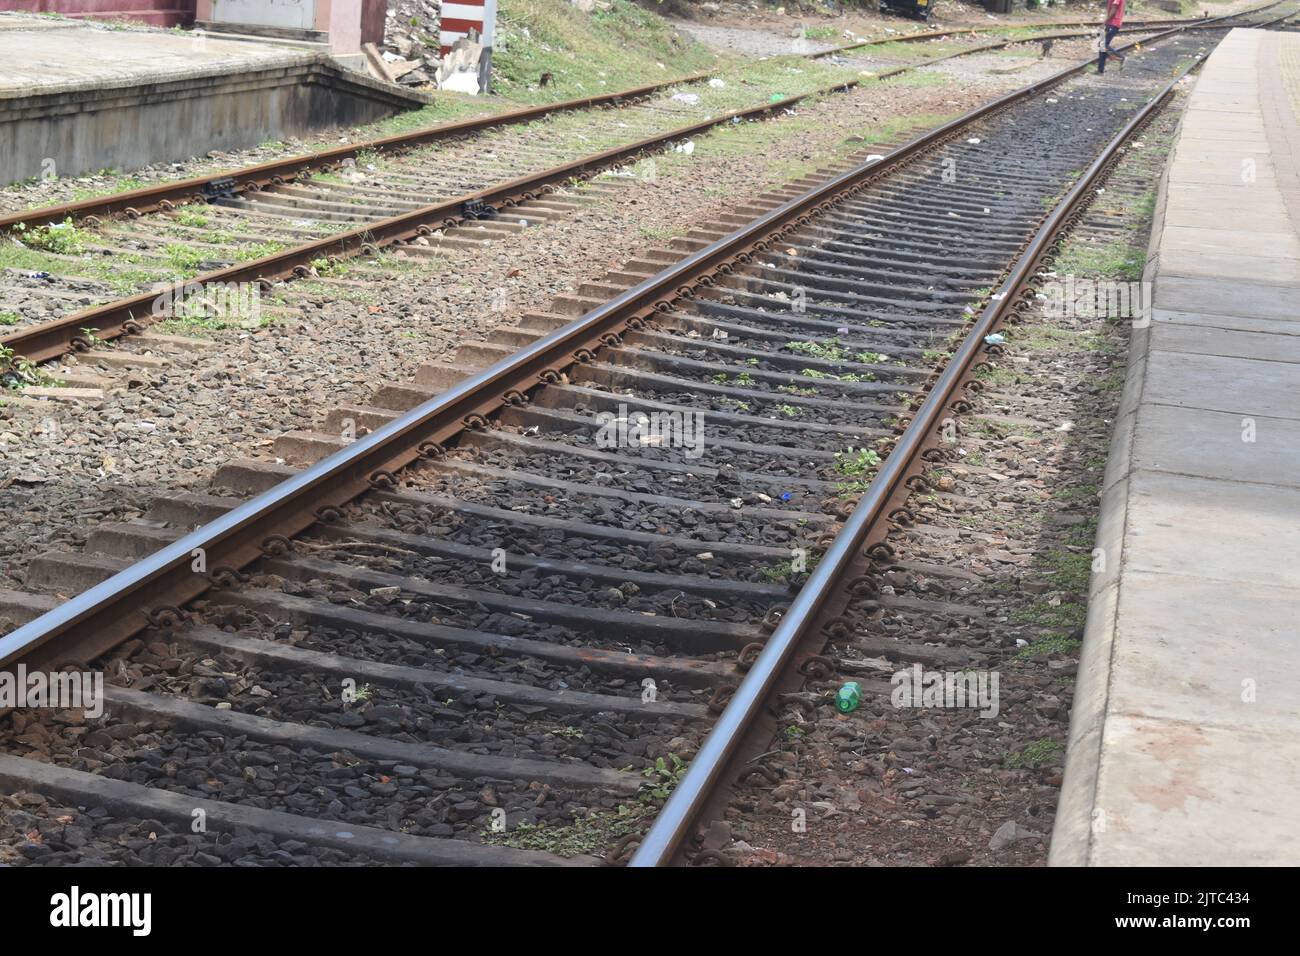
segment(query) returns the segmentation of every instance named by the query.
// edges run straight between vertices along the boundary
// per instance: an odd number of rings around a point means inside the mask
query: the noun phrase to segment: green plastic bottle
[[[855,681],[849,681],[842,685],[836,695],[836,707],[842,713],[849,713],[857,709],[861,701],[861,689],[859,683]]]

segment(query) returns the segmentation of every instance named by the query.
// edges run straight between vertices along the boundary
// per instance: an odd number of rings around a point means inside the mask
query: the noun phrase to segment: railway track
[[[0,337],[9,379],[24,378],[20,360],[39,364],[78,350],[102,359],[102,345],[176,313],[187,288],[256,282],[265,292],[283,280],[313,276],[329,283],[342,260],[399,244],[406,256],[429,257],[448,247],[467,247],[569,213],[573,197],[554,195],[569,183],[632,161],[723,123],[782,114],[810,94],[789,96],[681,125],[697,109],[670,96],[676,86],[695,87],[704,100],[725,95],[705,85],[704,74],[664,83],[434,127],[215,175],[0,217],[0,234],[21,239],[30,247],[0,271],[0,290],[8,298],[6,313],[18,327]],[[1030,41],[1014,37],[878,72],[881,80],[934,63]],[[883,41],[867,41],[819,54],[849,55]],[[850,89],[861,81],[850,78],[816,92]],[[45,380],[29,370],[25,378],[35,385]],[[76,232],[79,223],[92,228],[86,235]]]
[[[41,232],[46,249],[34,249],[6,272],[4,291],[20,316],[47,317],[1,337],[0,345],[36,363],[94,346],[173,314],[176,297],[159,291],[231,283],[257,283],[269,292],[273,281],[310,275],[329,281],[341,258],[370,253],[400,240],[406,256],[436,256],[440,249],[479,243],[565,214],[574,201],[551,195],[562,187],[722,123],[779,113],[805,99],[798,95],[685,123],[707,111],[710,98],[731,94],[702,85],[697,93],[703,106],[677,101],[670,93],[604,110],[521,111],[499,132],[497,118],[436,129],[439,135],[423,132],[255,168],[235,177],[216,177],[7,217],[0,225],[19,237]],[[61,223],[78,218],[94,227],[62,253]],[[640,89],[621,99],[647,95]],[[68,314],[68,303],[83,306]]]
[[[652,817],[634,863],[672,860],[774,688],[790,680],[789,663],[817,659],[800,641],[817,635],[848,567],[885,533],[890,508],[912,491],[924,446],[993,328],[1079,200],[1105,168],[1116,133],[1132,133],[1156,106],[1134,113],[1202,43],[1185,34],[1166,40],[1105,85],[1063,75],[993,103],[879,158],[754,200],[749,221],[708,224],[568,298],[425,372],[415,384],[383,387],[368,405],[334,410],[320,432],[285,437],[299,459],[330,455],[301,472],[264,462],[232,462],[218,472],[213,494],[159,498],[146,521],[98,528],[88,554],[46,556],[39,572],[56,592],[85,579],[107,578],[76,598],[7,596],[40,616],[0,640],[0,666],[95,668],[109,680],[107,719],[16,710],[7,720],[0,777],[10,791],[107,812],[58,825],[56,815],[18,850],[28,861],[86,859],[301,862],[304,858],[401,862],[546,864],[623,858]],[[625,431],[638,412],[663,426],[645,442]],[[143,831],[162,836],[122,850],[115,837]]]
[[[1004,344],[985,356],[965,397],[972,407],[958,416],[923,473],[925,486],[912,491],[849,597],[820,654],[835,664],[832,673],[819,672],[770,708],[774,734],[756,734],[757,752],[744,762],[720,812],[709,813],[706,839],[688,843],[694,861],[723,864],[1043,865],[1060,788],[1076,665],[1096,540],[1097,496],[1127,371],[1128,327],[1105,313],[1060,316],[1040,296],[1007,318]],[[1135,135],[1034,278],[1036,291],[1070,276],[1083,283],[1133,279],[1131,251],[1146,248],[1154,196],[1183,108],[1175,101]],[[965,674],[1000,680],[981,706],[895,707],[892,682],[918,668],[927,675]],[[861,706],[847,717],[822,704],[850,679],[862,687]],[[1020,828],[1013,846],[989,838],[1010,820]],[[805,814],[803,831],[791,832],[796,812]]]

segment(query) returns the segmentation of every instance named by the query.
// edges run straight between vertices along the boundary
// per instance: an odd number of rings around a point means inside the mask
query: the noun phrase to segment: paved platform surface
[[[1094,571],[1064,786],[1050,855],[1053,865],[1267,865],[1300,863],[1300,35],[1237,29],[1212,53],[1194,87],[1162,188],[1145,279],[1154,282],[1154,306],[1149,327],[1134,329],[1125,393],[1105,478],[1098,546],[1105,551],[1106,571]]]
[[[256,68],[312,62],[319,54],[275,44],[222,39],[210,34],[203,36],[177,31],[133,29],[107,29],[85,21],[23,16],[0,16],[0,97],[133,85],[219,73],[237,73]]]

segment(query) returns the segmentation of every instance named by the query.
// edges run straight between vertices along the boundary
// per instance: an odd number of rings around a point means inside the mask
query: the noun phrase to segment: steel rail
[[[1046,40],[1078,38],[1095,35],[1095,31],[1043,34],[1027,38],[1011,38],[888,69],[874,75],[875,79],[883,79],[905,72],[960,57],[1004,48],[1009,46]],[[1290,0],[1274,0],[1274,2],[1234,14],[1211,19],[1196,19],[1176,29],[1180,30],[1222,29],[1224,25],[1220,21],[1262,11]],[[1293,12],[1252,26],[1256,28],[1264,28],[1296,16]],[[1160,37],[1166,37],[1167,33],[1153,35],[1145,40],[1139,38],[1119,49],[1127,49],[1142,42],[1153,42]]]
[[[552,113],[618,104],[679,85],[700,82],[714,74],[705,72],[607,94],[567,100],[448,123],[251,166],[75,202],[19,211],[0,217],[0,236],[21,226],[28,228],[91,216],[106,216],[122,213],[132,217],[190,202],[207,202],[204,189],[227,181],[235,192],[252,191],[289,182],[305,172],[331,169],[365,151],[399,152],[447,138],[483,131],[490,128],[530,122]]]
[[[1001,49],[1030,41],[1018,39],[1004,39],[911,63],[885,69],[873,75],[873,79],[885,79],[915,69],[926,67],[952,59]],[[1034,40],[1079,38],[1094,35],[1090,32],[1078,32],[1076,33],[1059,33],[1035,37]]]
[[[817,58],[873,46],[899,42],[906,43],[947,37],[990,33],[1005,29],[1068,28],[1094,27],[1090,34],[1101,25],[1094,20],[1043,22],[1019,24],[1000,24],[996,26],[947,29],[922,32],[890,37],[881,37],[855,42],[810,55]],[[1240,17],[1268,9],[1288,0],[1273,0],[1271,2],[1215,18],[1176,18],[1128,21],[1125,25],[1126,29],[1153,30],[1169,27],[1193,27],[1210,23],[1217,20]],[[1026,36],[1010,42],[1031,42],[1055,37],[1040,34]]]
[[[461,213],[465,203],[480,202],[504,209],[553,189],[576,175],[586,175],[630,159],[663,144],[738,119],[779,111],[810,97],[853,88],[862,81],[852,78],[825,88],[736,111],[583,158],[564,165],[448,199],[442,202],[277,252],[272,255],[175,282],[165,288],[93,306],[55,320],[40,323],[0,337],[0,347],[32,362],[50,361],[74,349],[89,349],[93,343],[83,330],[90,329],[97,339],[107,341],[142,329],[141,323],[162,306],[163,314],[186,288],[207,283],[273,282],[306,270],[316,260],[350,257],[433,232],[432,222],[445,229],[467,221]],[[1022,41],[1011,39],[885,70],[871,78],[881,80],[915,69],[956,57],[997,49]],[[1195,23],[1195,29],[1276,5],[1287,0],[1277,0],[1258,8]],[[409,139],[411,135],[436,134],[450,127],[435,127],[416,134],[406,134],[370,144]],[[1147,38],[1149,43],[1191,27],[1179,27]],[[608,96],[616,97],[662,88],[653,86]],[[344,153],[367,147],[363,144],[330,152]],[[299,157],[285,162],[311,162],[312,157]],[[134,194],[120,194],[122,200]],[[0,219],[0,231],[7,220]]]
[[[433,221],[445,228],[464,222],[461,211],[466,203],[477,201],[504,208],[531,197],[531,191],[547,191],[577,174],[588,174],[679,138],[738,119],[774,112],[816,95],[851,89],[862,82],[855,77],[825,88],[730,113],[524,177],[451,198],[437,204],[273,253],[269,256],[172,283],[167,288],[96,305],[58,319],[40,323],[0,337],[0,346],[32,362],[50,361],[76,348],[88,349],[92,344],[83,330],[92,329],[97,339],[107,341],[142,329],[141,322],[154,313],[155,303],[169,305],[186,288],[207,283],[248,282],[268,283],[294,274],[317,260],[352,256],[372,245],[375,249],[432,232]],[[1005,41],[914,64],[905,64],[879,73],[873,79],[885,79],[930,63],[1009,45],[1012,41]]]
[[[79,201],[20,211],[0,217],[0,235],[21,225],[27,228],[91,216],[122,214],[136,216],[180,203],[206,201],[205,188],[226,180],[236,192],[281,184],[297,178],[303,172],[334,168],[344,161],[366,151],[401,151],[439,140],[501,126],[529,122],[553,113],[621,103],[680,85],[701,82],[717,71],[705,71],[661,82],[588,97],[581,97],[438,125],[251,166]],[[813,59],[871,45],[991,32],[1001,27],[979,27],[905,35],[861,41],[809,55]],[[1130,27],[1150,28],[1208,22],[1197,19],[1134,21]],[[1088,21],[1044,23],[1043,27],[1087,27]],[[1286,1],[1279,0],[1230,16],[1241,16]],[[1009,42],[1027,42],[1048,37],[1034,37]]]
[[[679,85],[701,82],[713,75],[713,70],[611,93],[572,99],[448,123],[250,166],[104,196],[21,211],[0,216],[0,235],[21,227],[30,228],[71,219],[125,214],[132,217],[184,203],[207,201],[204,188],[226,181],[235,192],[259,189],[297,179],[303,172],[329,170],[367,150],[398,152],[432,142],[496,127],[529,122],[552,113],[621,103]],[[997,28],[970,28],[864,41],[809,55],[813,59],[864,46],[984,32]],[[1069,23],[1062,26],[1085,25]]]
[[[492,366],[468,378],[330,456],[8,634],[0,639],[0,668],[20,659],[49,665],[89,661],[152,623],[165,622],[181,605],[209,590],[210,580],[190,567],[200,553],[208,570],[238,569],[277,549],[276,538],[297,534],[337,507],[385,481],[392,473],[422,457],[436,457],[444,443],[512,400],[518,400],[540,384],[556,380],[567,366],[591,359],[591,350],[617,339],[618,332],[659,311],[668,311],[697,284],[708,284],[796,228],[844,196],[860,190],[896,167],[957,135],[966,126],[1049,89],[1088,68],[1088,61],[992,100],[913,139],[881,159],[870,160],[798,196],[673,265]],[[144,606],[167,609],[162,615],[146,613]]]
[[[945,29],[895,36],[889,36],[857,41],[810,55],[815,58],[879,45],[916,42],[947,37],[964,36],[993,33],[1007,29],[1038,29],[1098,27],[1098,22],[1091,21],[1070,21],[1015,24],[1001,24],[993,26]],[[1131,29],[1158,29],[1164,27],[1185,26],[1200,22],[1205,18],[1170,18],[1145,21],[1132,21],[1126,25]],[[1037,34],[1023,37],[1013,42],[1029,42],[1046,37]],[[1236,15],[1253,12],[1253,8]]]
[[[495,127],[529,122],[552,113],[616,104],[680,85],[701,82],[717,71],[705,71],[662,82],[594,96],[576,98],[443,124],[241,168],[99,197],[0,215],[0,235],[21,226],[28,228],[91,216],[122,214],[137,216],[180,203],[207,201],[203,188],[225,181],[237,192],[282,184],[299,177],[303,172],[331,169],[365,151],[401,151],[439,140]],[[1001,27],[982,27],[922,33],[862,41],[809,55],[813,59],[863,47],[894,42],[910,42],[941,37],[989,32]],[[1140,28],[1205,23],[1209,20],[1134,21],[1130,26]],[[1057,23],[1043,23],[1044,27],[1088,26],[1087,21]],[[1286,1],[1274,2],[1229,15],[1239,17]],[[1047,37],[1034,37],[1009,42],[1026,42]]]
[[[320,259],[339,259],[369,252],[468,221],[463,212],[466,203],[480,202],[498,208],[507,208],[549,192],[578,175],[586,175],[624,163],[648,151],[732,121],[778,112],[813,96],[847,90],[859,84],[859,79],[851,79],[817,90],[734,111],[581,158],[562,165],[454,197],[429,206],[373,222],[252,260],[175,282],[159,289],[98,305],[0,337],[0,345],[33,362],[49,361],[77,347],[91,346],[83,330],[91,328],[98,339],[109,340],[138,330],[142,321],[154,314],[155,303],[166,306],[188,287],[210,283],[257,282],[263,285],[295,274]]]
[[[905,482],[925,466],[921,453],[933,445],[936,428],[952,413],[955,394],[970,378],[975,361],[986,347],[985,337],[1002,323],[1032,278],[1057,237],[1125,143],[1166,103],[1180,81],[1201,64],[1198,60],[1172,80],[1123,127],[1045,219],[986,308],[976,320],[823,557],[778,624],[629,862],[632,867],[669,865],[739,749],[744,736],[802,644],[816,635],[827,605],[839,589],[847,570],[889,532],[884,521],[889,509],[912,493]]]

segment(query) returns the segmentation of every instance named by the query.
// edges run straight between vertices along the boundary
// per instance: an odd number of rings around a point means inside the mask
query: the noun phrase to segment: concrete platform
[[[1300,864],[1300,433],[1300,35],[1237,29],[1213,52],[1195,85],[1161,189],[1145,279],[1153,283],[1154,307],[1150,324],[1133,332],[1128,376],[1104,484],[1099,541],[1107,568],[1093,575],[1064,785],[1049,859],[1053,865],[1156,866]]]
[[[321,129],[364,124],[432,101],[430,96],[346,70],[321,50],[172,31],[141,29],[107,29],[89,22],[0,14],[0,143],[0,185],[46,174],[52,161],[56,175],[73,175],[108,168],[127,170],[155,162],[184,159],[215,149],[234,149]]]

